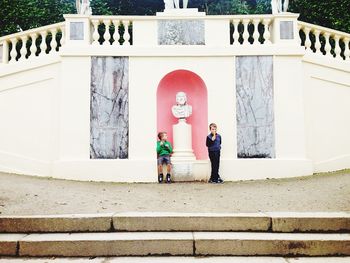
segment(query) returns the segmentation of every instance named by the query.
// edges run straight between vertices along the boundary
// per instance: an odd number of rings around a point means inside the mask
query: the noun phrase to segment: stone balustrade
[[[132,41],[131,37],[132,33],[132,20],[128,17],[102,16],[100,17],[96,16],[92,16],[91,20],[92,28],[92,45],[117,45],[115,46],[122,45],[132,45]]]
[[[160,37],[159,28],[169,21],[201,21],[205,31],[199,31],[200,35],[204,33],[206,41],[200,43],[206,46],[219,46],[228,47],[251,46],[291,45],[298,46],[298,41],[305,47],[306,53],[313,53],[341,60],[350,60],[350,34],[311,24],[297,21],[297,15],[288,13],[283,15],[238,15],[216,16],[177,16],[172,17],[162,16],[93,16],[65,15],[66,22],[59,23],[9,35],[0,38],[0,60],[3,64],[20,62],[58,52],[64,44],[77,46],[81,45],[90,46],[116,46],[152,46],[156,47],[163,44],[156,39]],[[216,38],[215,42],[206,40]],[[181,30],[187,30],[185,25]]]
[[[299,21],[298,26],[300,33],[301,45],[305,47],[306,52],[313,53],[342,60],[350,60],[350,48],[349,44],[350,40],[350,34],[311,24]]]
[[[271,44],[271,24],[273,20],[273,16],[267,15],[258,15],[254,16],[233,16],[230,20],[230,29],[231,41],[230,41],[232,45],[247,45],[254,44],[252,45],[265,44]]]
[[[41,27],[21,32],[2,37],[0,39],[0,46],[1,60],[3,64],[19,62],[25,61],[31,59],[53,53],[58,52],[64,43],[65,38],[64,33],[64,28],[65,22],[54,24],[47,26]]]

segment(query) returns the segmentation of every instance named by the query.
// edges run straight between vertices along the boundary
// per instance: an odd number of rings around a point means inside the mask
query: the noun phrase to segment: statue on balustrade
[[[178,92],[176,95],[176,102],[177,104],[172,107],[172,112],[175,117],[179,119],[185,119],[192,115],[192,106],[188,105],[187,102],[187,98],[186,93],[182,92]]]
[[[271,4],[272,14],[276,14],[284,12],[287,12],[289,3],[289,0],[271,0]]]
[[[180,0],[164,0],[165,7],[166,11],[168,9],[172,9],[177,8],[175,9],[180,9]],[[183,6],[183,8],[187,8],[188,2],[188,0],[182,0]]]
[[[92,15],[92,10],[90,6],[90,1],[88,0],[76,0],[76,4],[77,14],[86,15]]]

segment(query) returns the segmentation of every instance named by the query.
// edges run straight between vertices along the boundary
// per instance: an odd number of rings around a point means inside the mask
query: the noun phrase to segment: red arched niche
[[[173,136],[172,125],[177,124],[177,119],[172,114],[171,110],[172,106],[176,104],[176,93],[183,90],[187,95],[187,103],[192,106],[192,115],[187,119],[187,123],[192,124],[192,146],[197,160],[204,160],[208,158],[207,149],[205,143],[206,137],[208,130],[207,126],[208,124],[208,116],[207,89],[203,80],[196,74],[187,70],[177,70],[169,73],[163,77],[159,84],[157,92],[157,128],[158,132],[163,131],[167,131],[169,140],[173,145]]]

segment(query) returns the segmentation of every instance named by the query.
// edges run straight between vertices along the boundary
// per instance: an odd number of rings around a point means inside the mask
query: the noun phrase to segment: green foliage
[[[271,1],[269,0],[257,0],[255,8],[252,9],[252,13],[259,14],[264,14],[271,13]]]
[[[72,14],[76,13],[75,0],[0,0],[0,36],[9,34],[28,29],[64,21],[63,14]],[[105,0],[92,0],[91,5],[94,14],[112,14]]]
[[[300,14],[299,20],[323,26],[346,32],[350,33],[350,0],[329,0],[325,1],[313,0],[295,0],[291,2],[289,11],[297,13],[301,13]]]
[[[63,13],[73,13],[75,9],[74,4],[71,0],[61,0],[57,1],[47,0],[1,0],[0,3],[0,36],[28,29],[59,22],[63,21]]]
[[[245,1],[237,0],[216,0],[207,5],[208,14],[212,15],[216,15],[237,14],[247,14],[249,13],[249,9],[248,5]]]
[[[108,1],[102,0],[91,0],[90,7],[91,5],[92,10],[94,15],[112,15],[113,13],[110,8],[107,2]]]

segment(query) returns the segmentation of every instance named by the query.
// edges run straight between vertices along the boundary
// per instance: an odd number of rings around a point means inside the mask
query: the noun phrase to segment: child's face
[[[218,127],[212,126],[210,127],[210,131],[212,134],[216,134],[217,128]]]
[[[166,141],[167,139],[167,134],[165,133],[162,135],[162,139],[160,140]]]

